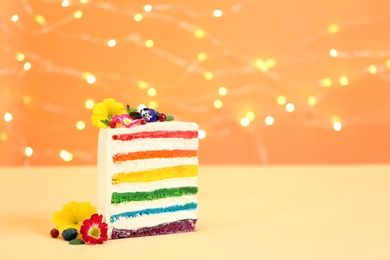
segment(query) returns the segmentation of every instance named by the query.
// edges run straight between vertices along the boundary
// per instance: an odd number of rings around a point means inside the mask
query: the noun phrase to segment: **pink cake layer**
[[[173,222],[161,224],[153,227],[141,228],[137,230],[116,229],[116,228],[113,229],[111,237],[113,239],[126,238],[137,237],[148,236],[168,234],[183,232],[189,232],[195,230],[196,219],[184,219],[186,220],[181,220]]]

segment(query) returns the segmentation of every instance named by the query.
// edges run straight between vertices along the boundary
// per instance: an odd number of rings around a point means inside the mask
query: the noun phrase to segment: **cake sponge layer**
[[[141,228],[137,230],[133,230],[119,229],[114,228],[112,231],[111,238],[113,239],[126,238],[137,237],[169,234],[181,232],[189,232],[195,230],[195,226],[197,219],[185,219],[173,222],[161,224],[153,227]]]

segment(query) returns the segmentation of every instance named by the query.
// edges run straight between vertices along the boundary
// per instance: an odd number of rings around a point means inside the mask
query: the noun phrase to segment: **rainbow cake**
[[[197,183],[198,169],[198,125],[194,123],[173,121],[173,117],[167,116],[149,108],[131,109],[128,105],[126,110],[122,111],[121,104],[112,99],[105,99],[102,104],[106,104],[106,110],[102,110],[95,106],[92,118],[94,125],[100,127],[98,141],[98,198],[97,209],[99,213],[103,215],[109,228],[109,238],[113,239],[164,234],[193,231],[197,220],[197,202],[196,195],[198,191]]]

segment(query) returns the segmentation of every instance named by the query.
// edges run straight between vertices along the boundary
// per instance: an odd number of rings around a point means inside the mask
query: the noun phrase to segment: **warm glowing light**
[[[248,111],[246,114],[246,118],[247,118],[251,121],[253,121],[255,118],[255,113],[251,111]]]
[[[220,87],[218,90],[218,94],[222,96],[225,96],[227,93],[227,88],[225,87]]]
[[[250,121],[247,117],[245,117],[240,120],[240,124],[244,127],[247,127],[249,125]]]
[[[295,109],[295,107],[293,103],[289,103],[285,105],[287,106],[285,107],[288,112],[293,112]]]
[[[142,14],[138,14],[140,13],[136,14],[135,14],[133,18],[134,20],[138,22],[142,20],[143,18]]]
[[[1,132],[0,135],[0,140],[2,141],[6,141],[8,139],[8,135],[4,132]]]
[[[92,75],[88,75],[86,79],[87,81],[87,83],[92,84],[94,84],[96,81],[96,77],[95,76],[91,74]]]
[[[255,61],[256,66],[260,71],[264,72],[268,70],[268,68],[266,64],[263,60],[258,59],[258,60]]]
[[[334,33],[338,32],[340,28],[339,27],[337,24],[333,24],[328,27],[328,32],[330,33]]]
[[[205,61],[207,57],[208,56],[204,53],[202,52],[198,54],[197,57],[198,61]]]
[[[217,9],[213,11],[213,16],[216,17],[221,17],[223,13],[222,12],[221,10]]]
[[[78,19],[82,18],[83,14],[84,13],[80,10],[76,11],[74,14],[74,18]]]
[[[203,130],[199,130],[198,133],[198,138],[200,139],[204,139],[206,136],[206,132]]]
[[[212,72],[207,72],[207,71],[203,73],[203,77],[207,80],[211,80],[215,77],[214,76]]]
[[[333,129],[336,131],[340,131],[342,129],[342,125],[340,121],[337,121],[333,123]]]
[[[17,53],[16,55],[16,59],[19,61],[23,61],[25,59],[25,55],[22,53]]]
[[[320,83],[320,85],[324,87],[328,87],[332,86],[332,80],[329,78],[324,78],[326,79],[322,79]]]
[[[390,69],[390,60],[389,58],[386,62],[385,66]]]
[[[215,100],[214,103],[214,107],[218,109],[222,107],[223,106],[223,102],[220,100]]]
[[[333,49],[331,49],[329,53],[331,57],[337,57],[338,53],[337,50]]]
[[[73,154],[65,150],[61,150],[60,153],[60,157],[66,162],[72,161],[73,158]]]
[[[145,46],[149,48],[153,47],[154,45],[154,41],[150,39],[145,41]]]
[[[378,73],[377,72],[377,69],[375,65],[370,65],[368,69],[369,73],[374,74]]]
[[[117,43],[116,44],[116,40],[112,39],[108,41],[107,44],[109,47],[115,47]]]
[[[286,104],[286,100],[287,101],[285,97],[284,96],[280,96],[277,98],[277,102],[279,105],[283,105]]]
[[[316,97],[314,96],[310,96],[307,101],[310,106],[315,106],[317,103]]]
[[[269,59],[265,61],[259,59],[255,61],[255,65],[260,71],[264,72],[268,70],[276,65],[276,60],[274,59]]]
[[[265,61],[265,64],[267,68],[270,68],[275,66],[276,64],[276,60],[274,59],[269,59]]]
[[[147,82],[143,81],[139,81],[137,84],[137,86],[141,89],[145,89],[149,87],[149,84]]]
[[[155,101],[150,101],[148,104],[148,108],[156,109],[158,107],[158,103]]]
[[[150,12],[152,10],[152,6],[149,4],[144,6],[144,11],[146,12]]]
[[[46,23],[46,19],[41,15],[37,15],[36,17],[35,15],[35,20],[38,24],[43,25]]]
[[[17,14],[13,14],[15,15],[12,15],[11,20],[13,22],[17,22],[19,20],[19,16]]]
[[[204,38],[205,36],[205,32],[201,29],[196,29],[194,33],[196,38]]]
[[[76,123],[76,127],[78,130],[82,130],[85,129],[86,125],[84,121],[77,121]]]
[[[30,70],[32,66],[30,62],[25,62],[23,66],[23,69],[26,71]]]
[[[69,0],[63,0],[61,4],[62,7],[68,7],[69,5]]]
[[[89,99],[85,102],[85,107],[88,109],[92,109],[94,107],[95,103],[93,100]]]
[[[154,97],[155,96],[157,92],[155,88],[149,88],[147,92],[150,97]]]
[[[26,95],[22,97],[22,100],[24,104],[30,104],[31,102],[31,97],[27,95]]]
[[[267,116],[265,119],[265,124],[268,125],[273,125],[274,123],[274,118],[271,116]]]
[[[82,4],[86,4],[90,1],[88,0],[80,0],[80,3]]]
[[[4,119],[6,122],[10,122],[11,121],[13,117],[11,113],[7,112],[4,114]]]
[[[342,76],[339,80],[339,84],[343,86],[345,86],[349,84],[349,81],[347,77],[346,76]]]
[[[33,149],[30,147],[26,147],[25,150],[25,155],[28,157],[32,156],[33,152]]]

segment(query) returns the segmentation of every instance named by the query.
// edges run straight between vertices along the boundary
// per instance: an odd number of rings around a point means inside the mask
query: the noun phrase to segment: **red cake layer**
[[[181,220],[173,222],[167,223],[152,227],[148,227],[135,230],[118,229],[114,228],[112,232],[111,238],[113,239],[128,238],[135,237],[150,236],[168,234],[183,232],[189,232],[195,230],[196,219],[184,219],[186,220]]]

